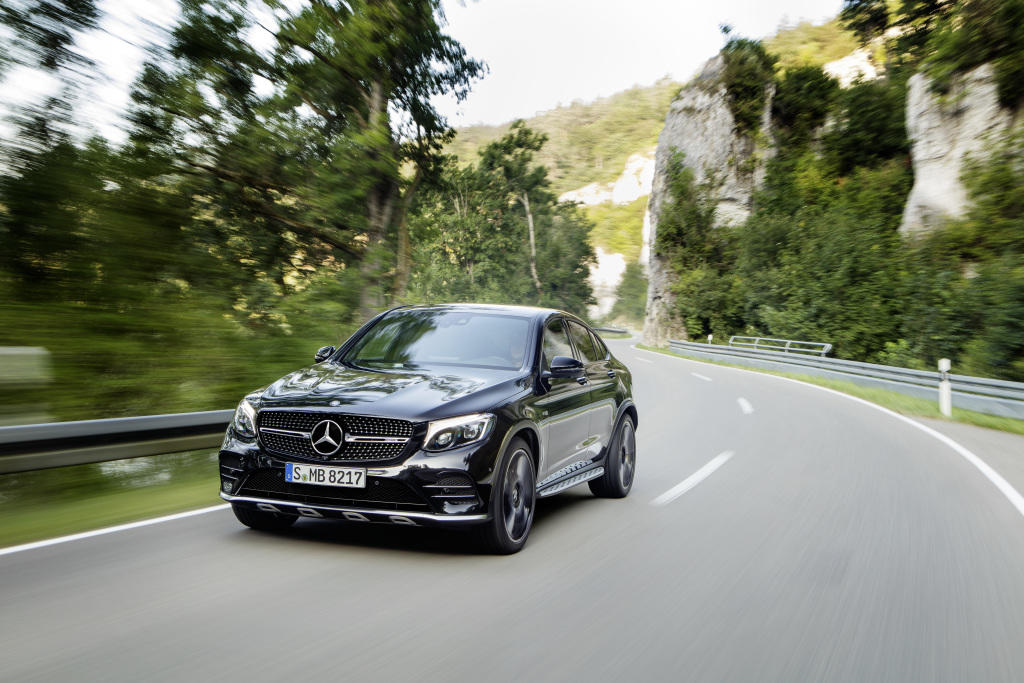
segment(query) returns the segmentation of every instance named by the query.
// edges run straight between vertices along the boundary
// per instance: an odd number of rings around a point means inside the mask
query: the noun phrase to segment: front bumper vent
[[[368,477],[366,489],[348,488],[291,483],[284,480],[284,472],[280,469],[262,469],[252,473],[245,481],[237,495],[315,505],[345,506],[417,511],[429,511],[430,507],[420,495],[402,481],[385,477]]]

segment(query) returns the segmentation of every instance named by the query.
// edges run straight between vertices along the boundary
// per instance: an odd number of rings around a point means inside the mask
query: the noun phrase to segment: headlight
[[[448,450],[484,440],[490,433],[495,419],[493,414],[474,414],[435,421],[429,423],[425,441],[424,449],[428,451],[443,451]]]
[[[256,436],[256,430],[255,426],[256,418],[256,409],[250,401],[255,397],[247,396],[238,405],[232,423],[232,425],[236,433],[245,437],[252,438]]]

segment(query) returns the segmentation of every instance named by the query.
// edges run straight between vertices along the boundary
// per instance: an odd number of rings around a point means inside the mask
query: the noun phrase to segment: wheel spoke
[[[518,541],[528,532],[532,518],[535,487],[529,457],[524,451],[520,450],[512,455],[513,460],[507,471],[502,484],[503,514],[506,532],[511,540]]]

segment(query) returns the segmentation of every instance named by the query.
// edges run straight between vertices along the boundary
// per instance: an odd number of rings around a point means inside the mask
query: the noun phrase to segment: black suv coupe
[[[531,530],[537,498],[552,495],[586,481],[598,497],[626,497],[634,479],[637,412],[632,399],[631,374],[589,327],[571,314],[549,309],[507,306],[456,304],[398,307],[371,319],[338,349],[328,345],[317,352],[314,365],[290,374],[242,399],[220,449],[221,497],[230,502],[239,521],[252,528],[277,531],[289,527],[299,516],[409,525],[469,525],[486,549],[503,554],[519,551]]]

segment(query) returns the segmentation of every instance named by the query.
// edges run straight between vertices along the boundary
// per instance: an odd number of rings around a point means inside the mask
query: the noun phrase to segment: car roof
[[[535,318],[545,318],[553,314],[565,315],[576,320],[579,317],[557,309],[541,307],[516,305],[472,303],[445,303],[443,304],[423,304],[400,306],[390,310],[456,310],[501,312],[528,315]]]

